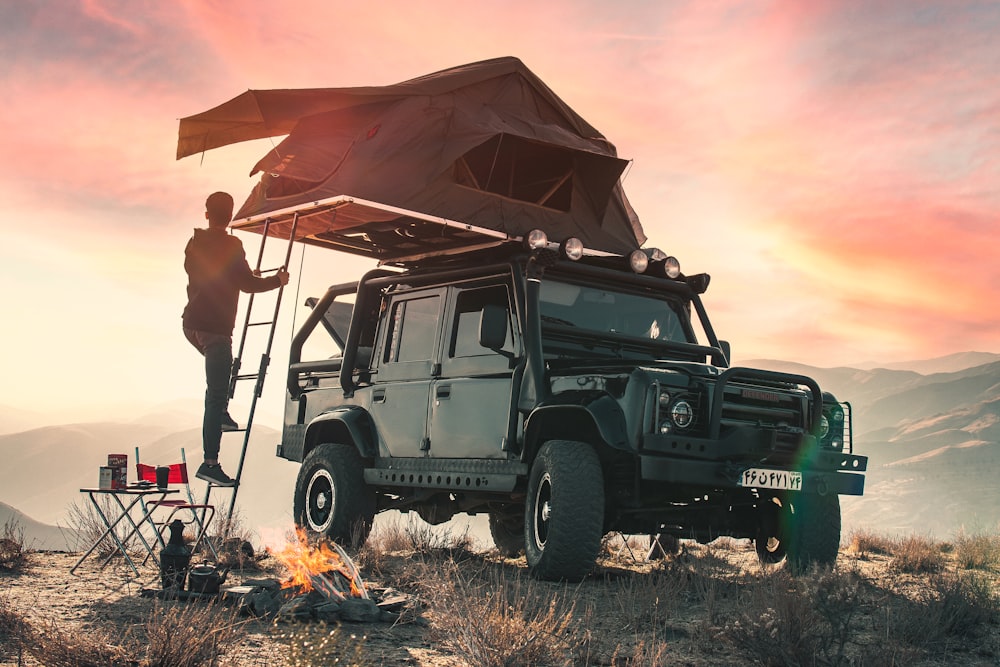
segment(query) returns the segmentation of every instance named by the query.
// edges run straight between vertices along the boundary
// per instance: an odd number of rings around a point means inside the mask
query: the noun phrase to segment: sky
[[[509,55],[518,57],[631,161],[622,182],[652,245],[678,257],[685,272],[713,275],[705,300],[718,335],[732,343],[735,359],[774,358],[824,367],[930,358],[965,351],[1000,352],[1000,39],[1000,3],[939,0],[769,2],[753,0],[551,0],[384,2],[221,0],[11,0],[0,5],[0,123],[3,127],[0,187],[0,310],[3,314],[0,406],[73,418],[103,416],[110,406],[201,398],[202,361],[181,334],[180,314],[185,302],[184,245],[195,227],[204,226],[204,199],[211,191],[229,190],[240,204],[255,184],[249,169],[273,145],[266,139],[175,160],[178,121],[252,89],[386,85],[468,62]],[[294,303],[374,266],[370,262],[310,249],[291,266]],[[283,310],[270,369],[279,376],[299,308]],[[272,381],[264,396],[280,412],[281,381]],[[260,237],[241,235],[252,260]]]

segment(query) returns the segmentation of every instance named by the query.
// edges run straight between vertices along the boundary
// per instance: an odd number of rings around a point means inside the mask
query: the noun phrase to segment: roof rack
[[[524,238],[496,230],[348,195],[338,196],[234,220],[231,229],[259,233],[288,240],[291,233],[295,234],[295,241],[377,259],[380,265],[406,266],[426,259],[443,257],[493,248],[508,244],[521,244]],[[586,248],[585,255],[599,257],[611,257],[615,254]],[[558,244],[550,243],[550,247],[557,248]]]
[[[309,203],[234,220],[231,229],[263,233],[268,219],[267,234],[288,240],[293,226],[293,219],[298,216],[295,241],[377,259],[382,264],[407,264],[425,259],[495,247],[507,243],[521,243],[521,238],[495,230],[347,195],[341,195]]]

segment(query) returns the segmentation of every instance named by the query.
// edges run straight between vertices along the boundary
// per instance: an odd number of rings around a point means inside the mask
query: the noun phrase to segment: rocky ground
[[[783,566],[761,566],[750,544],[724,540],[710,545],[682,542],[679,554],[649,563],[643,543],[609,540],[595,574],[579,584],[540,583],[527,577],[523,559],[502,559],[494,553],[473,553],[459,546],[403,550],[369,549],[357,557],[369,589],[391,588],[404,602],[394,614],[375,622],[296,623],[237,615],[237,604],[211,605],[203,601],[165,601],[140,595],[143,588],[158,587],[158,571],[147,566],[138,580],[120,562],[103,569],[89,559],[75,574],[68,573],[78,555],[34,552],[0,571],[0,665],[83,665],[96,646],[123,646],[133,664],[199,664],[150,656],[151,646],[188,641],[180,631],[164,631],[162,620],[172,618],[220,634],[213,650],[220,664],[248,666],[330,664],[448,667],[521,664],[640,665],[995,665],[1000,663],[1000,638],[996,539],[989,542],[981,559],[973,562],[957,546],[916,539],[912,543],[869,537],[843,549],[835,572],[792,577]],[[226,586],[264,577],[282,578],[283,567],[271,557],[260,556],[231,573]],[[44,646],[32,654],[26,642]],[[184,613],[201,614],[188,623]]]

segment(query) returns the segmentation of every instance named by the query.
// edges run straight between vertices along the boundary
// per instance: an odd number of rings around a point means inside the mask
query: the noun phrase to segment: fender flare
[[[545,400],[530,412],[525,424],[524,435],[525,445],[521,460],[530,461],[545,440],[554,439],[582,440],[593,443],[595,438],[608,447],[624,451],[633,451],[634,447],[628,437],[627,424],[624,413],[617,401],[604,391],[576,391],[562,392]],[[548,437],[545,432],[555,428],[556,419],[560,429]]]
[[[342,406],[320,414],[310,422],[307,431],[303,459],[317,445],[330,440],[327,436],[332,431],[335,439],[355,446],[363,458],[375,458],[378,454],[378,438],[373,419],[366,409],[359,406]]]

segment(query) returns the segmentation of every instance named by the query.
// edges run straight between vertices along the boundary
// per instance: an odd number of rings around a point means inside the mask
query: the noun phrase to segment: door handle
[[[437,399],[449,399],[451,391],[451,385],[438,385],[435,391],[435,395]]]
[[[385,403],[386,399],[386,389],[378,389],[373,391],[372,397],[374,403]]]

